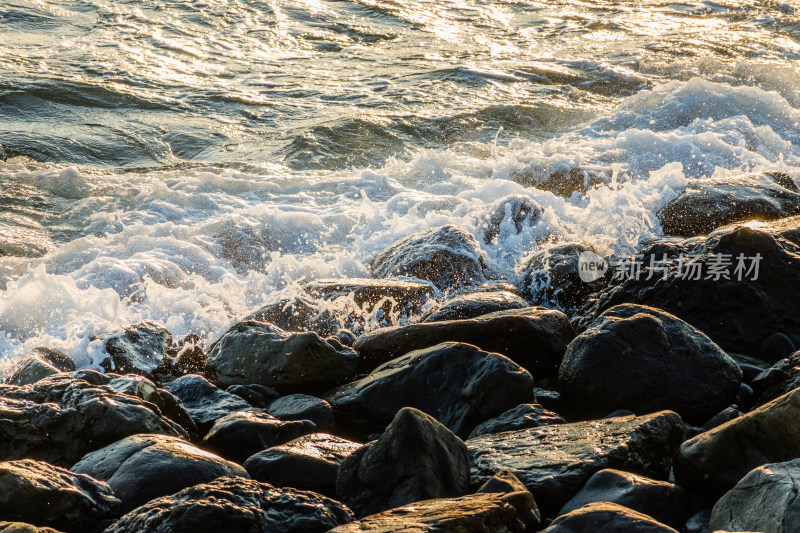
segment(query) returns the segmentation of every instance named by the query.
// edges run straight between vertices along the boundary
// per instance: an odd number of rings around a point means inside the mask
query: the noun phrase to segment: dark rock
[[[318,430],[323,432],[335,430],[335,420],[333,410],[330,404],[326,401],[316,397],[302,394],[294,394],[281,397],[273,402],[267,411],[271,415],[282,420],[309,420],[315,424]]]
[[[773,364],[783,359],[788,357],[798,349],[791,339],[787,336],[781,333],[774,333],[765,339],[762,344],[759,351],[758,358],[768,363]]]
[[[201,337],[194,333],[188,335],[176,345],[169,348],[166,353],[171,362],[172,370],[174,375],[178,376],[201,372],[205,366],[207,358]]]
[[[678,528],[684,524],[689,508],[688,495],[684,489],[671,483],[651,479],[620,470],[606,469],[595,473],[578,493],[561,508],[558,515],[563,515],[595,502],[611,502],[644,514],[659,522]]]
[[[334,335],[339,341],[343,346],[352,347],[357,337],[352,331],[345,329],[338,329]]]
[[[138,397],[157,406],[163,415],[183,428],[191,438],[196,438],[199,433],[197,426],[178,398],[164,389],[158,389],[154,383],[143,376],[132,374],[110,379],[108,385],[118,392]]]
[[[281,487],[293,487],[300,490],[308,490],[335,497],[336,480],[339,467],[343,460],[363,445],[323,433],[315,433],[298,438],[283,445],[270,448],[251,456],[243,465],[253,479]]]
[[[222,476],[248,476],[243,468],[222,458],[195,447],[182,439],[160,435],[133,435],[85,456],[70,469],[74,472],[87,475],[107,483],[122,502],[122,509],[126,512],[151,500],[199,483],[205,483]]]
[[[537,403],[541,404],[546,409],[559,413],[564,411],[564,404],[560,392],[553,390],[544,389],[539,387],[535,387],[534,391]]]
[[[583,317],[574,321],[578,331],[587,328],[600,313],[620,303],[635,303],[655,307],[671,313],[699,329],[726,351],[757,355],[764,340],[776,331],[800,331],[800,302],[795,293],[800,281],[800,216],[774,223],[758,229],[739,226],[728,226],[717,230],[705,238],[687,240],[672,244],[658,243],[644,247],[641,274],[616,281],[581,311]],[[709,277],[710,263],[729,256],[732,263],[728,273],[729,279]],[[745,269],[754,268],[756,254],[760,254],[757,279],[753,279],[755,271],[740,270],[741,281],[736,271],[740,254],[744,259]],[[690,259],[700,266],[701,279],[693,279],[685,264]],[[665,280],[663,267],[668,270]],[[655,268],[649,267],[652,260]]]
[[[791,354],[788,358],[779,361],[769,368],[758,374],[752,382],[753,390],[759,404],[763,404],[770,401],[799,387],[800,387],[800,351]]]
[[[740,385],[736,400],[736,405],[741,411],[746,412],[751,410],[755,404],[755,395],[752,388],[745,383],[740,384]]]
[[[242,463],[250,456],[267,448],[285,443],[317,430],[315,424],[307,420],[287,421],[278,420],[268,414],[251,411],[240,411],[225,416],[217,420],[203,440],[203,446],[209,450],[237,463]]]
[[[673,456],[683,438],[683,425],[679,415],[666,411],[639,417],[627,417],[545,426],[504,433],[499,435],[486,435],[466,441],[471,456],[473,484],[483,483],[500,470],[507,469],[520,479],[532,493],[544,516],[553,516],[585,483],[595,472],[608,468],[621,468],[659,479],[667,479]]]
[[[361,278],[346,278],[344,279],[321,279],[305,285],[304,290],[314,299],[329,302],[344,299],[348,300],[358,309],[371,313],[382,313],[386,316],[395,315],[405,317],[419,313],[422,307],[436,293],[436,288],[432,283],[406,280]],[[349,327],[353,324],[344,324]]]
[[[768,221],[800,213],[800,190],[789,175],[778,172],[767,172],[724,178],[710,178],[691,181],[682,195],[669,202],[658,214],[665,235],[688,237],[707,234],[715,229],[724,225],[752,220]]]
[[[472,344],[484,350],[505,355],[539,378],[554,376],[569,343],[574,337],[574,331],[567,317],[560,311],[537,307],[491,313],[474,319],[426,323],[378,329],[359,337],[354,346],[361,356],[360,368],[365,371],[373,370],[377,366],[414,350],[426,348],[444,342],[458,342]]]
[[[165,389],[179,399],[199,429],[200,434],[205,434],[211,427],[216,420],[228,414],[242,410],[249,409],[250,405],[240,397],[221,390],[199,375],[185,375],[166,385]]]
[[[70,372],[75,371],[76,367],[75,362],[67,355],[59,351],[44,347],[37,347],[27,352],[19,361],[10,372],[10,376],[5,381],[5,383],[16,385],[25,385],[32,384],[46,377],[62,372]]]
[[[443,290],[456,288],[469,283],[479,283],[485,280],[485,265],[482,251],[474,237],[463,229],[453,226],[444,226],[426,230],[412,234],[396,242],[378,254],[371,263],[372,273],[378,278],[397,276],[409,276],[433,282],[439,289]]]
[[[518,173],[513,176],[514,181],[526,187],[532,187],[551,192],[556,195],[569,198],[576,192],[585,193],[593,187],[604,184],[611,177],[602,173],[577,167],[570,167],[566,165],[559,165],[559,168],[547,167],[540,164],[535,164]]]
[[[161,363],[167,350],[172,345],[172,336],[166,328],[150,321],[145,321],[130,326],[120,333],[108,336],[103,338],[106,350],[111,356],[101,361],[100,365],[106,372],[148,374],[154,371]]]
[[[88,476],[77,474],[41,461],[21,460],[17,461],[0,462],[0,516],[7,520],[22,521],[39,526],[49,526],[65,531],[82,533],[96,529],[107,521],[120,516],[120,500],[116,498],[109,486]]]
[[[707,421],[702,428],[704,432],[742,416],[743,413],[735,406],[730,406],[724,409]]]
[[[47,527],[38,527],[31,524],[19,522],[14,522],[0,521],[0,533],[62,533],[57,530]]]
[[[90,383],[95,376],[110,380],[97,372],[83,372],[72,375],[59,374],[41,380],[34,384],[21,387],[8,385],[0,386],[0,459],[5,460],[28,458],[42,460],[58,466],[68,467],[89,452],[136,433],[153,433],[189,437],[182,428],[162,415],[158,407],[133,396],[119,393],[106,385]]]
[[[524,195],[513,195],[502,199],[494,204],[487,218],[484,234],[484,242],[490,244],[496,241],[501,236],[520,234],[526,227],[534,226],[540,221],[544,208],[529,197]]]
[[[800,469],[800,458],[788,462],[767,464],[754,469],[743,478],[714,505],[710,518],[709,529],[713,531],[756,531],[774,533],[795,533],[800,530]]]
[[[336,414],[337,424],[364,437],[372,433],[381,432],[402,407],[414,407],[436,418],[456,434],[466,436],[476,425],[517,405],[532,400],[533,379],[529,373],[504,356],[485,352],[466,344],[444,343],[427,349],[415,351],[382,365],[366,377],[332,391],[327,397]]]
[[[154,500],[132,511],[106,529],[104,533],[218,533],[222,531],[243,532],[321,533],[353,519],[352,512],[340,503],[313,493],[277,488],[252,480],[239,477],[227,477],[184,489],[177,493]]]
[[[744,415],[701,434],[683,443],[675,460],[675,473],[678,484],[690,490],[701,492],[709,497],[718,496],[729,490],[750,471],[767,463],[786,461],[800,457],[800,389],[796,389]]]
[[[333,529],[328,533],[458,533],[464,532],[475,533],[521,533],[526,530],[519,517],[525,515],[533,504],[533,500],[529,492],[519,492],[502,494],[489,493],[473,494],[457,498],[435,499],[422,501],[369,516],[357,521]]]
[[[684,527],[685,533],[710,533],[709,524],[711,513],[711,509],[707,509],[697,513],[688,519]]]
[[[569,412],[583,418],[598,417],[616,409],[629,409],[637,413],[646,413],[667,409],[676,411],[690,423],[701,424],[734,401],[742,378],[738,364],[700,331],[672,315],[657,309],[623,303],[606,311],[569,345],[559,371],[559,381]]]
[[[679,533],[674,529],[661,523],[644,514],[640,513],[618,504],[607,502],[591,503],[559,517],[541,533],[580,533],[584,532],[599,533]]]
[[[338,349],[312,332],[298,333],[287,333],[272,325],[260,322],[238,322],[210,347],[206,369],[206,376],[226,386],[237,384],[260,384],[273,388],[281,393],[320,391],[346,382],[355,376],[358,359],[357,353],[342,347]]]
[[[259,408],[266,408],[276,399],[280,396],[274,389],[258,384],[250,384],[248,385],[233,385],[226,388],[226,392],[237,395],[249,403],[252,407]]]
[[[488,420],[476,426],[470,434],[468,438],[474,438],[482,435],[499,433],[503,432],[554,424],[559,424],[567,422],[562,417],[555,413],[547,410],[538,404],[520,404],[496,417]]]
[[[314,331],[323,336],[333,335],[339,326],[331,314],[319,308],[318,302],[305,293],[296,297],[284,299],[264,306],[245,317],[243,321],[254,321],[270,323],[285,331]]]
[[[427,414],[412,408],[401,409],[378,440],[370,442],[344,459],[339,469],[336,485],[337,496],[360,517],[426,499],[462,496],[468,492],[470,479],[469,474],[470,462],[466,447],[463,442],[445,427]]]
[[[494,292],[479,292],[460,295],[450,299],[427,313],[421,318],[420,322],[434,322],[474,318],[495,312],[528,307],[527,302],[516,294],[506,291],[498,291]]]
[[[514,474],[507,470],[502,470],[496,474],[479,488],[475,493],[509,493],[526,492],[530,494],[525,486]],[[532,506],[530,510],[525,513],[518,514],[518,518],[526,527],[525,531],[532,531],[540,529],[542,518],[539,510],[531,495]]]

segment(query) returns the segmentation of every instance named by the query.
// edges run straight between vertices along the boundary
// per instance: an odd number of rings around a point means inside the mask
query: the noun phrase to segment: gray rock
[[[514,474],[507,470],[502,470],[496,474],[479,488],[475,493],[505,493],[526,492],[530,494],[525,486]],[[540,529],[542,519],[537,504],[533,501],[531,509],[527,512],[518,514],[518,518],[526,527],[525,531],[532,531]]]
[[[756,531],[766,533],[794,533],[800,530],[800,462],[800,458],[787,462],[766,464],[751,471],[743,478],[714,505],[710,519],[710,531]]]
[[[411,351],[430,347],[443,342],[460,342],[474,345],[484,350],[499,353],[506,356],[535,375],[537,379],[555,375],[568,344],[574,337],[574,331],[566,315],[560,311],[537,307],[491,313],[474,319],[415,324],[404,326],[377,329],[358,338],[354,346],[361,356],[361,369],[368,371],[388,361],[406,354]]]
[[[298,333],[287,333],[272,325],[260,322],[238,322],[210,347],[206,369],[206,375],[224,386],[255,383],[271,387],[283,394],[297,392],[314,392],[349,381],[355,376],[358,360],[357,353],[340,345],[336,347],[312,332]]]
[[[591,503],[558,518],[547,528],[541,533],[580,533],[584,532],[601,533],[679,533],[674,529],[661,523],[644,514],[639,513],[616,503],[601,502],[597,503]]]
[[[336,480],[339,467],[343,460],[363,445],[324,433],[314,433],[299,438],[282,445],[269,448],[251,456],[243,465],[253,479],[281,487],[293,487],[300,490],[309,490],[328,496],[335,497]]]
[[[335,430],[335,420],[333,410],[329,402],[313,396],[301,394],[292,394],[280,398],[271,403],[267,411],[271,415],[282,420],[309,420],[314,423],[319,431],[326,432]]]
[[[179,378],[166,385],[165,389],[179,399],[199,429],[201,434],[205,434],[211,427],[216,420],[234,412],[248,409],[252,406],[238,396],[224,391],[215,386],[200,375],[187,375]]]
[[[710,533],[709,526],[711,511],[711,509],[705,509],[695,514],[688,519],[684,527],[685,533]]]
[[[378,278],[398,276],[409,276],[424,280],[429,280],[442,290],[456,288],[469,283],[479,283],[485,281],[485,265],[481,249],[474,237],[463,229],[453,226],[444,226],[426,230],[412,234],[396,242],[378,254],[371,263],[372,273]]]
[[[665,235],[688,237],[707,234],[723,225],[752,220],[772,220],[800,213],[800,190],[789,175],[778,172],[766,172],[723,178],[710,178],[691,181],[682,195],[669,202],[658,214]]]
[[[484,242],[490,244],[496,241],[499,236],[515,235],[520,233],[527,227],[535,226],[541,219],[544,209],[539,203],[524,195],[513,195],[502,199],[495,203],[488,215],[484,232]]]
[[[110,356],[101,361],[100,365],[106,372],[148,374],[154,371],[161,364],[167,349],[172,345],[172,336],[166,328],[150,321],[146,321],[128,326],[123,332],[103,337],[106,350]]]
[[[707,421],[702,427],[703,431],[707,431],[725,423],[740,417],[743,413],[739,410],[737,406],[733,405],[724,409]]]
[[[138,397],[157,406],[163,415],[182,427],[191,438],[197,438],[199,431],[197,426],[178,398],[166,390],[157,388],[153,382],[142,376],[133,374],[128,374],[123,376],[114,377],[108,382],[109,386],[118,392]]]
[[[215,421],[213,426],[203,440],[203,446],[207,449],[237,463],[242,463],[250,456],[267,448],[285,443],[304,435],[316,431],[316,424],[307,420],[285,421],[277,419],[266,413],[251,411],[241,411],[229,414]]]
[[[277,392],[270,388],[262,385],[253,384],[247,385],[233,385],[224,389],[230,393],[239,396],[246,401],[253,407],[258,408],[266,408],[276,399],[280,396]]]
[[[465,441],[471,454],[473,484],[483,483],[500,470],[509,470],[523,482],[533,495],[544,516],[553,516],[585,483],[595,472],[608,468],[625,468],[659,479],[665,479],[669,472],[673,456],[683,437],[683,424],[679,416],[673,412],[666,411],[639,417],[630,416],[584,422],[545,426],[493,435],[486,435]]]
[[[468,492],[470,479],[469,474],[470,462],[466,447],[463,442],[445,427],[427,414],[412,408],[401,409],[378,440],[370,442],[344,459],[339,469],[336,485],[337,496],[353,510],[358,518],[425,499],[462,496]]]
[[[511,431],[528,428],[532,428],[546,425],[566,423],[562,417],[555,413],[544,408],[538,404],[520,404],[496,417],[488,420],[476,426],[470,434],[468,438],[474,438],[483,435],[500,433],[506,431]]]
[[[620,470],[606,469],[592,475],[581,490],[560,509],[559,515],[566,514],[593,502],[609,502],[618,504],[648,516],[659,522],[678,528],[684,524],[689,510],[689,501],[687,492],[680,487],[668,482],[655,480]]]
[[[14,385],[25,385],[32,384],[46,377],[62,372],[70,372],[75,371],[76,367],[75,362],[67,355],[59,351],[44,347],[37,347],[27,352],[14,367],[5,382]]]
[[[107,528],[104,533],[216,533],[222,531],[243,532],[322,533],[353,520],[352,512],[340,503],[313,493],[278,488],[241,477],[227,477],[184,489],[177,493],[154,500],[132,511]]]
[[[65,469],[53,466],[45,462],[29,460],[0,462],[0,516],[7,520],[22,521],[39,526],[50,526],[64,531],[81,533],[93,530],[120,516],[120,503],[109,486],[88,476],[73,473]]]
[[[672,315],[657,309],[631,304],[623,304],[607,310],[585,331],[573,340],[568,347],[559,371],[561,390],[570,412],[581,418],[599,417],[618,409],[628,409],[637,413],[647,413],[667,409],[676,411],[690,423],[701,424],[735,401],[743,375],[737,363],[700,331]]]
[[[122,509],[126,512],[153,499],[170,494],[193,485],[207,482],[222,476],[249,476],[242,467],[196,447],[182,439],[160,435],[134,435],[86,455],[70,469],[74,472],[90,476],[108,484],[122,503]]]
[[[710,497],[719,496],[729,490],[750,471],[767,463],[788,461],[800,457],[800,389],[796,389],[744,415],[701,434],[683,443],[675,460],[675,473],[678,484],[690,490],[702,492]]]
[[[427,349],[415,351],[382,365],[364,378],[334,390],[326,398],[333,408],[339,427],[363,436],[383,431],[402,407],[414,407],[436,418],[457,435],[466,436],[478,424],[516,405],[532,400],[533,379],[530,374],[502,355],[484,352],[471,345],[454,343],[444,343]]]
[[[528,303],[522,298],[512,292],[504,291],[495,291],[491,292],[478,292],[459,295],[451,298],[424,315],[419,322],[435,322],[453,320],[469,319],[495,312],[528,307]]]

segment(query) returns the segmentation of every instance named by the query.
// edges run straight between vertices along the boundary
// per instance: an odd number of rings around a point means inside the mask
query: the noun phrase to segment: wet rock
[[[617,409],[629,409],[638,413],[647,413],[665,409],[674,410],[690,423],[701,424],[735,401],[743,375],[737,363],[700,331],[672,315],[657,309],[637,305],[623,304],[607,310],[569,345],[559,371],[559,383],[570,412],[582,418],[598,417]]]
[[[710,519],[710,531],[755,531],[773,533],[792,533],[800,531],[800,470],[800,458],[788,462],[767,464],[754,469],[743,478],[714,505]]]
[[[59,351],[44,347],[37,347],[27,352],[14,367],[5,382],[14,385],[25,385],[32,384],[46,377],[63,372],[70,372],[75,371],[76,367],[75,362],[67,355]]]
[[[260,322],[238,322],[210,347],[205,374],[225,386],[237,384],[260,384],[273,388],[283,394],[297,392],[314,392],[347,382],[355,376],[359,356],[352,350],[331,344],[312,332],[298,333],[287,333],[272,325]]]
[[[711,509],[705,509],[705,510],[698,512],[688,519],[684,527],[685,533],[710,533],[709,526],[710,517],[711,513]]]
[[[70,532],[86,532],[103,525],[105,521],[120,517],[120,501],[106,484],[83,475],[73,473],[65,469],[53,466],[45,462],[29,460],[0,462],[0,516],[7,520],[22,521],[39,526],[48,526]]]
[[[271,415],[282,420],[309,420],[314,423],[319,431],[332,431],[335,427],[335,420],[333,410],[330,404],[325,400],[312,396],[301,394],[294,394],[282,397],[276,400],[272,403],[267,411]]]
[[[463,229],[451,225],[434,228],[412,234],[396,242],[378,254],[371,263],[372,273],[378,278],[397,276],[408,276],[431,281],[441,290],[452,289],[471,283],[479,283],[485,281],[485,265],[481,249],[474,237]]]
[[[767,221],[786,217],[800,213],[800,190],[789,175],[778,172],[765,172],[731,177],[694,180],[688,184],[686,191],[680,196],[669,202],[658,214],[665,235],[688,237],[707,234],[723,225],[752,220]]]
[[[278,420],[268,414],[251,411],[240,411],[225,416],[217,420],[203,440],[203,446],[209,450],[237,463],[242,463],[250,456],[267,448],[285,443],[304,435],[316,431],[316,427],[314,423],[307,420],[287,421]]]
[[[551,192],[556,195],[569,198],[576,192],[583,194],[591,188],[605,183],[609,176],[594,171],[566,165],[557,165],[557,168],[545,167],[539,163],[528,166],[524,171],[517,173],[513,176],[514,181],[526,187],[534,187],[538,189]]]
[[[475,318],[484,315],[495,312],[528,307],[527,302],[516,294],[506,291],[495,291],[493,292],[482,292],[463,294],[450,299],[426,314],[421,318],[420,322],[434,322]]]
[[[752,383],[753,390],[759,404],[763,404],[768,402],[799,387],[800,387],[800,351],[791,354],[788,358],[779,361],[769,368],[763,371],[755,377]]]
[[[21,387],[8,385],[0,386],[0,459],[5,460],[28,458],[42,460],[58,466],[68,467],[89,452],[136,433],[157,433],[176,436],[189,437],[182,428],[162,415],[158,407],[133,396],[119,393],[106,385],[92,383],[93,374],[103,377],[100,373],[85,372],[73,374],[59,374],[41,380],[34,384]]]
[[[535,226],[540,220],[545,208],[529,197],[524,195],[512,195],[500,200],[493,205],[487,219],[484,234],[484,243],[490,244],[496,241],[500,236],[515,235],[520,233],[527,227]]]
[[[737,418],[743,414],[735,404],[724,409],[705,423],[702,427],[703,431],[707,431]]]
[[[436,418],[457,435],[466,436],[479,423],[499,414],[516,405],[532,400],[533,379],[530,374],[502,355],[484,352],[471,345],[454,343],[444,343],[427,349],[415,351],[382,365],[364,378],[334,390],[326,398],[334,409],[338,425],[363,437],[383,431],[402,407],[414,407]]]
[[[361,356],[360,367],[367,372],[384,363],[414,350],[426,348],[444,342],[460,342],[474,345],[484,350],[499,353],[506,356],[535,375],[537,379],[555,375],[568,344],[574,337],[574,331],[567,317],[560,311],[537,307],[531,307],[523,309],[495,312],[473,319],[426,323],[378,329],[359,337],[353,347]]]
[[[106,350],[111,356],[101,361],[100,365],[106,372],[125,373],[134,373],[146,375],[154,371],[161,363],[167,350],[172,345],[172,336],[166,328],[150,321],[145,321],[128,327],[123,332],[109,336],[103,338]]]
[[[188,335],[177,344],[169,348],[166,353],[167,356],[171,362],[172,373],[177,376],[195,373],[202,371],[205,366],[207,358],[201,337],[194,333]]]
[[[689,508],[688,495],[684,489],[671,483],[655,480],[620,470],[606,469],[595,473],[578,493],[561,508],[558,515],[563,515],[595,502],[611,502],[649,516],[655,520],[679,529],[684,524]]]
[[[767,463],[786,461],[800,457],[800,389],[796,389],[742,416],[694,437],[683,443],[675,460],[675,473],[678,484],[690,490],[701,492],[709,497],[718,496],[729,490],[750,471]]]
[[[109,386],[118,392],[138,397],[157,406],[163,415],[183,428],[191,438],[197,438],[199,431],[195,423],[178,398],[164,389],[158,389],[153,382],[142,376],[133,374],[129,374],[124,376],[114,377],[108,382]]]
[[[553,516],[585,483],[595,472],[608,468],[621,468],[659,479],[665,479],[669,472],[673,456],[683,437],[683,424],[679,416],[673,412],[665,411],[640,417],[630,416],[585,422],[552,425],[509,432],[498,435],[485,435],[465,441],[471,454],[473,484],[484,482],[500,470],[507,469],[520,479],[533,495],[544,516]]]
[[[508,470],[502,470],[496,474],[479,488],[475,493],[516,493],[521,492],[530,494],[524,484]],[[532,499],[531,494],[532,508],[526,512],[518,514],[518,518],[526,527],[525,531],[532,531],[540,529],[541,523],[541,515],[537,505]]]
[[[279,489],[266,484],[240,477],[228,477],[184,489],[177,493],[154,500],[132,511],[107,528],[104,533],[164,533],[217,533],[221,531],[239,532],[252,531],[279,531],[283,533],[322,533],[353,520],[352,512],[340,503],[311,492],[305,492],[288,489]]]
[[[554,424],[559,424],[567,422],[562,417],[555,413],[543,408],[540,404],[521,404],[509,410],[494,418],[488,420],[480,424],[470,433],[469,438],[477,437],[482,435],[495,434],[503,432]]]
[[[336,484],[337,496],[360,517],[422,500],[433,498],[462,496],[469,491],[469,455],[463,442],[445,427],[427,414],[412,408],[405,408],[399,411],[380,438],[367,444],[346,457],[340,466]]]
[[[800,284],[800,217],[778,221],[758,229],[740,226],[726,226],[701,239],[690,239],[676,243],[657,243],[644,248],[640,276],[626,276],[599,293],[597,299],[581,310],[582,317],[573,321],[579,331],[585,329],[604,311],[620,303],[635,303],[659,308],[674,315],[699,329],[721,347],[730,352],[757,355],[764,340],[776,331],[800,331],[800,300],[795,297],[794,288]],[[731,263],[726,275],[731,279],[708,277],[714,262],[724,264],[728,259]],[[700,277],[686,266],[690,259],[699,266]],[[744,266],[737,275],[740,254]],[[756,265],[758,265],[757,279],[753,279]]]
[[[196,484],[208,482],[222,476],[249,476],[242,467],[194,446],[182,439],[160,435],[134,435],[86,455],[70,469],[74,472],[87,475],[108,484],[122,503],[122,509],[126,512],[155,498],[167,495]]]
[[[332,335],[339,327],[334,317],[319,308],[317,302],[306,293],[296,297],[285,299],[265,305],[244,318],[244,322],[254,321],[270,323],[283,330],[296,332],[305,331],[313,331],[323,336]]]
[[[406,280],[388,279],[354,278],[342,279],[321,279],[305,285],[304,289],[312,298],[329,302],[344,299],[350,300],[356,308],[372,313],[381,312],[385,315],[409,316],[419,312],[423,304],[433,297],[437,289],[432,283]]]
[[[262,385],[254,384],[247,385],[233,385],[226,388],[226,392],[237,395],[249,403],[252,407],[259,408],[266,408],[276,399],[280,396],[275,390]]]
[[[605,533],[679,533],[674,529],[661,523],[644,514],[640,513],[618,504],[607,502],[589,504],[559,517],[547,528],[541,533],[576,533],[580,532]]]
[[[253,455],[245,461],[243,465],[253,479],[271,484],[278,487],[293,487],[300,490],[308,490],[335,497],[336,480],[339,467],[343,460],[363,445],[325,433],[314,433],[299,438],[282,445],[270,448]]]
[[[62,533],[57,530],[47,527],[38,527],[31,524],[19,522],[14,522],[0,521],[0,533]]]
[[[356,339],[356,335],[352,331],[345,329],[338,329],[334,335],[339,341],[343,346],[352,347]]]
[[[179,399],[197,426],[200,433],[204,435],[211,427],[216,420],[236,411],[250,409],[250,405],[240,397],[220,389],[201,376],[197,375],[185,375],[166,385],[165,389]]]

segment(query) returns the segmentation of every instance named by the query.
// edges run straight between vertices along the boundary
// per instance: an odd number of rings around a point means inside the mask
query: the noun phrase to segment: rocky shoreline
[[[0,387],[0,531],[127,532],[281,531],[286,532],[648,532],[799,531],[800,517],[800,361],[800,191],[787,175],[769,173],[703,182],[666,206],[661,213],[668,236],[643,248],[636,276],[614,276],[610,270],[587,283],[582,279],[577,255],[594,249],[584,243],[569,243],[532,257],[521,288],[493,278],[471,233],[449,226],[412,235],[387,248],[372,261],[374,279],[320,280],[305,287],[309,298],[270,304],[244,318],[207,348],[193,334],[178,341],[158,323],[142,322],[103,339],[108,355],[100,371],[79,368],[64,354],[44,346],[26,354]],[[526,224],[543,213],[542,207],[517,198],[487,222],[487,240],[501,223]],[[736,258],[758,259],[757,275],[737,276]],[[338,316],[329,303],[343,300],[369,313]],[[697,278],[683,275],[688,259],[705,273]]]

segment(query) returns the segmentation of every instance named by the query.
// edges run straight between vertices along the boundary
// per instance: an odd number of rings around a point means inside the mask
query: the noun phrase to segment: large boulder
[[[380,438],[367,444],[344,459],[339,469],[336,486],[337,496],[360,517],[426,499],[462,496],[468,492],[470,480],[470,462],[466,447],[462,441],[445,427],[427,414],[413,408],[405,408],[400,410]]]
[[[779,172],[764,172],[723,178],[709,178],[691,181],[683,194],[669,202],[658,214],[665,235],[688,237],[707,234],[718,227],[734,223],[755,220],[767,221],[800,214],[800,190],[789,175]]]
[[[339,467],[344,459],[363,446],[363,445],[325,433],[314,433],[299,438],[282,445],[269,448],[253,455],[245,461],[243,465],[253,479],[281,487],[287,486],[302,490],[308,490],[335,497],[336,481]]]
[[[419,322],[436,322],[476,318],[490,313],[528,307],[528,303],[523,298],[509,291],[492,291],[490,292],[476,292],[455,296],[436,307],[422,316]]]
[[[217,420],[231,413],[248,409],[252,406],[239,396],[229,393],[218,388],[200,375],[187,375],[179,378],[166,385],[165,389],[179,399],[199,429],[201,434],[205,434]]]
[[[174,494],[156,499],[130,512],[106,529],[104,533],[216,533],[222,531],[243,532],[322,533],[353,520],[352,512],[340,503],[313,493],[279,488],[241,477],[226,477],[204,484],[192,486]]]
[[[729,490],[750,471],[767,463],[788,461],[800,457],[800,389],[796,389],[744,415],[696,436],[683,443],[675,461],[675,473],[678,483],[688,489],[702,492],[710,497],[718,496]]]
[[[356,353],[338,343],[332,344],[312,332],[288,333],[270,324],[254,321],[238,322],[210,347],[206,367],[206,375],[224,386],[255,383],[270,387],[282,393],[305,392],[314,392],[349,381],[355,376],[358,360]]]
[[[38,527],[29,523],[17,522],[0,521],[0,533],[62,533],[57,530],[47,527]]]
[[[625,409],[642,414],[666,409],[676,411],[688,422],[700,425],[735,401],[742,378],[742,372],[737,363],[700,331],[672,315],[657,309],[631,304],[623,304],[614,307],[600,315],[593,324],[570,343],[559,370],[561,391],[571,413],[583,418],[600,417],[616,410]]]
[[[555,516],[557,512],[585,483],[595,472],[608,468],[621,468],[659,479],[666,479],[672,463],[672,459],[683,437],[684,428],[680,417],[674,412],[665,411],[640,417],[628,416],[585,422],[552,425],[507,432],[497,435],[484,435],[466,441],[472,462],[472,479],[474,484],[483,483],[500,470],[509,470],[523,482],[533,495],[544,516]]]
[[[39,526],[50,526],[64,531],[82,533],[96,529],[106,522],[121,515],[120,501],[114,494],[109,486],[88,476],[74,473],[41,461],[25,460],[0,462],[0,515],[4,520],[22,521]]]
[[[514,406],[533,400],[533,379],[529,373],[504,356],[483,351],[471,345],[455,343],[445,343],[426,349],[415,351],[382,365],[364,378],[334,390],[326,398],[334,409],[339,427],[363,436],[383,431],[402,407],[414,407],[434,417],[455,433],[464,437],[478,424]]]
[[[689,239],[675,243],[661,242],[646,246],[641,253],[641,272],[637,275],[625,275],[616,280],[581,311],[582,317],[574,321],[578,330],[586,329],[604,311],[621,303],[634,303],[659,308],[674,315],[699,329],[726,351],[758,356],[763,342],[775,332],[800,332],[800,299],[796,298],[795,288],[800,285],[800,216],[771,223],[762,227],[728,226],[718,229],[704,238]],[[719,276],[714,272],[718,267],[721,272]]]
[[[172,336],[166,328],[149,320],[126,327],[122,332],[103,337],[106,350],[110,355],[99,364],[106,372],[125,373],[134,373],[147,375],[154,371],[161,363],[167,350],[172,344]]]
[[[15,365],[10,371],[10,375],[6,378],[5,383],[16,385],[26,385],[34,383],[49,376],[63,372],[71,372],[76,370],[75,362],[67,355],[59,351],[44,347],[38,347],[28,351]]]
[[[202,445],[207,449],[225,458],[241,464],[250,456],[267,448],[288,442],[306,434],[314,432],[317,428],[315,424],[308,420],[282,421],[264,412],[248,411],[240,411],[225,416],[215,421],[214,425],[203,439]]]
[[[164,417],[157,406],[133,396],[119,393],[106,385],[93,382],[94,377],[105,377],[96,373],[58,374],[41,380],[34,384],[21,387],[8,385],[0,386],[0,459],[5,460],[28,458],[42,460],[58,466],[68,467],[87,453],[134,434],[153,433],[184,437],[189,435],[179,425]]]
[[[562,417],[555,413],[546,409],[539,404],[521,404],[493,418],[481,423],[473,429],[468,438],[472,438],[488,434],[494,434],[503,432],[554,424],[559,424],[567,422]]]
[[[281,420],[309,420],[314,423],[319,431],[332,431],[335,427],[335,419],[332,407],[327,401],[313,396],[301,394],[292,394],[280,398],[271,403],[267,411],[271,415]]]
[[[196,447],[181,439],[160,435],[134,435],[86,455],[70,469],[74,472],[90,476],[108,484],[122,503],[122,508],[126,512],[151,500],[199,483],[204,483],[223,476],[249,476],[242,467]]]
[[[710,520],[710,531],[757,531],[765,533],[792,533],[800,531],[800,467],[800,458],[788,462],[767,464],[754,469],[743,478],[714,505]]]
[[[431,281],[440,289],[444,290],[459,287],[469,283],[480,283],[485,281],[485,266],[483,254],[478,243],[471,234],[460,228],[448,225],[438,228],[434,228],[415,233],[401,239],[379,253],[371,262],[371,269],[376,278],[383,278],[397,276],[408,276]]]
[[[363,370],[372,370],[377,366],[411,351],[430,347],[443,342],[460,342],[474,345],[484,350],[505,355],[539,378],[554,376],[569,343],[574,337],[574,331],[566,315],[560,311],[538,307],[532,307],[491,313],[473,319],[423,323],[378,329],[359,337],[354,345],[361,357],[360,365]]]
[[[618,504],[649,516],[658,521],[676,528],[681,528],[685,522],[689,509],[688,493],[682,488],[672,483],[656,480],[619,470],[605,469],[592,475],[581,490],[561,508],[558,515],[563,515],[595,502],[609,502]]]
[[[615,503],[605,502],[588,504],[558,518],[541,533],[580,533],[584,532],[599,533],[678,533],[678,531],[664,524],[658,522],[651,517]]]

